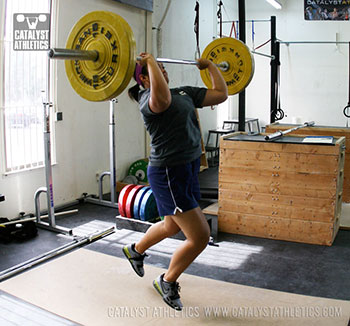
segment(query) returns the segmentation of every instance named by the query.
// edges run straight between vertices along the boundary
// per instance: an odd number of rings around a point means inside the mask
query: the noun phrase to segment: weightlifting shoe
[[[162,297],[164,302],[168,304],[168,305],[176,310],[181,311],[183,307],[182,303],[181,303],[179,294],[180,288],[179,283],[177,282],[170,282],[164,281],[164,274],[160,275],[158,278],[153,281],[153,286]]]
[[[144,272],[143,261],[146,256],[148,256],[146,253],[142,254],[138,253],[135,249],[135,243],[132,244],[128,245],[127,245],[123,247],[123,252],[126,257],[129,261],[132,267],[138,276],[142,277],[144,276]]]

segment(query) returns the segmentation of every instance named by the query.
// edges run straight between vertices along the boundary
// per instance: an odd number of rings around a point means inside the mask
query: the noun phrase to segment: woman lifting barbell
[[[146,250],[155,244],[168,237],[175,235],[181,230],[186,237],[185,241],[177,248],[172,257],[167,271],[153,281],[153,285],[168,305],[177,310],[183,309],[179,294],[179,285],[177,280],[182,273],[204,249],[209,241],[210,231],[207,221],[198,204],[200,197],[200,190],[198,176],[200,165],[200,157],[202,153],[200,128],[195,113],[195,108],[220,104],[227,99],[228,92],[225,80],[214,63],[204,58],[198,59],[198,66],[199,70],[208,69],[212,82],[212,89],[187,86],[169,89],[168,84],[168,75],[162,64],[158,64],[154,57],[147,53],[141,53],[135,71],[134,77],[137,83],[134,87],[129,89],[129,96],[138,102],[145,126],[151,137],[151,151],[148,168],[148,179],[156,199],[159,213],[165,219],[150,227],[140,241],[123,247],[123,251],[137,274],[142,277],[144,273],[143,262]]]

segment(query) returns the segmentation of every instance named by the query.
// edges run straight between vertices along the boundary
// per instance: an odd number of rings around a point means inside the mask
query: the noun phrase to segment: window
[[[2,89],[3,96],[1,105],[3,117],[3,126],[5,153],[5,173],[30,169],[44,165],[44,148],[43,131],[44,111],[42,101],[42,91],[47,90],[48,80],[48,60],[46,51],[17,51],[13,50],[14,43],[13,38],[14,14],[25,13],[50,13],[50,0],[7,0],[5,3],[5,22],[3,50]]]

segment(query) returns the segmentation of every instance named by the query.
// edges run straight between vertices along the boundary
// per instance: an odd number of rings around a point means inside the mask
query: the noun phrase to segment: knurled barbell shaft
[[[156,61],[160,63],[169,63],[180,64],[197,65],[198,63],[197,61],[193,60],[185,60],[179,59],[161,58],[156,58]],[[142,57],[137,57],[137,60],[140,60],[141,58]]]
[[[60,48],[51,48],[48,53],[48,56],[52,59],[73,60],[80,60],[97,61],[99,54],[97,51],[79,50]]]
[[[75,60],[82,60],[97,61],[99,53],[96,51],[79,50],[60,48],[51,48],[48,53],[49,57],[52,59]],[[156,58],[156,61],[162,63],[183,64],[194,65],[198,65],[198,62],[194,60],[171,59],[169,58]],[[229,68],[227,62],[223,62],[215,65],[225,72]],[[141,57],[136,57],[137,60],[141,59]]]
[[[175,59],[165,58],[156,58],[156,61],[162,63],[180,64],[197,65],[198,65],[198,61],[192,60]],[[224,71],[228,70],[229,66],[227,62],[222,62],[218,64],[215,65],[218,67],[222,70]],[[137,57],[137,60],[141,59],[141,57]]]

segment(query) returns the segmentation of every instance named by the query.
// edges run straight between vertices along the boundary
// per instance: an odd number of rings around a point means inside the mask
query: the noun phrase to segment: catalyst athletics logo
[[[50,14],[46,13],[18,13],[14,14],[13,21],[13,50],[18,51],[45,51],[49,49],[49,38]]]

